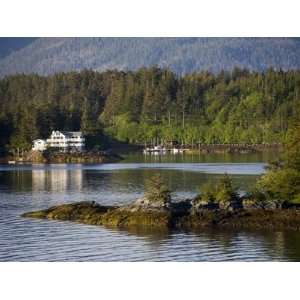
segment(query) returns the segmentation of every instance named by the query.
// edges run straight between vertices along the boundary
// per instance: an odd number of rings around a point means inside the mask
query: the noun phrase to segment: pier
[[[198,152],[203,154],[210,153],[244,153],[259,152],[267,150],[279,150],[282,145],[278,143],[253,144],[204,144],[198,143],[200,144],[188,145],[181,145],[171,146],[169,145],[145,146],[143,150],[143,154],[165,154],[169,153],[173,154],[189,152],[192,153]]]

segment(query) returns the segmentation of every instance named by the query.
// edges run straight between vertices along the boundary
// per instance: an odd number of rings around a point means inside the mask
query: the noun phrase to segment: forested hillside
[[[110,69],[125,70],[136,70],[141,67],[149,67],[156,65],[163,68],[167,68],[180,75],[197,71],[208,70],[212,72],[219,72],[223,70],[231,70],[235,67],[245,68],[256,71],[263,71],[271,67],[278,69],[288,70],[300,68],[300,38],[294,38],[39,38],[24,48],[13,53],[0,61],[0,76],[18,73],[37,73],[41,75],[47,75],[59,72],[76,71],[86,69],[102,71]]]
[[[90,147],[103,144],[103,135],[131,143],[142,143],[157,140],[176,140],[186,143],[256,143],[279,142],[284,140],[290,122],[297,113],[300,102],[300,71],[275,71],[271,69],[262,73],[257,73],[236,69],[231,72],[221,72],[217,74],[202,72],[179,76],[169,70],[154,67],[143,68],[135,72],[108,71],[101,73],[87,70],[80,72],[61,73],[46,77],[35,75],[18,75],[0,79],[0,144],[2,149],[30,148],[32,140],[38,137],[46,138],[53,129],[66,130],[82,130],[88,137]]]

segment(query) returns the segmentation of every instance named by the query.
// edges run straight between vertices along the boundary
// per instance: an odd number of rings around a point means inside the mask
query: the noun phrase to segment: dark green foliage
[[[237,202],[240,199],[235,189],[232,184],[232,180],[228,174],[224,174],[218,181],[217,183],[209,182],[200,187],[200,194],[196,198],[196,202],[202,203],[213,204],[218,204],[220,208],[225,209]]]
[[[300,135],[300,127],[298,122],[291,129],[289,133],[289,137],[284,149],[286,149],[277,163],[270,165],[266,174],[261,177],[257,184],[257,188],[266,199],[275,203],[279,207],[286,203],[300,203],[300,143],[299,139]]]
[[[79,74],[74,72],[66,74],[59,74],[49,77],[42,77],[35,75],[18,75],[2,79],[0,82],[0,148],[10,150],[20,149],[27,150],[31,148],[32,141],[37,138],[47,138],[53,130],[83,131],[87,139],[87,144],[88,148],[92,148],[96,146],[102,145],[102,127],[99,116],[103,109],[104,103],[107,96],[107,87],[110,76],[108,72],[106,75],[88,71],[84,71]]]
[[[242,202],[248,204],[248,205],[253,208],[258,208],[265,209],[271,207],[273,207],[274,201],[269,198],[267,198],[266,194],[261,191],[257,186],[255,186],[244,196],[244,201]]]
[[[216,75],[206,72],[194,73],[179,77],[169,70],[153,67],[148,69],[143,68],[135,72],[108,71],[103,73],[86,70],[80,72],[60,73],[47,77],[35,75],[15,75],[0,80],[0,148],[9,150],[30,149],[33,138],[47,138],[52,130],[68,130],[73,131],[82,130],[87,138],[87,145],[90,149],[102,147],[104,142],[110,139],[136,144],[155,143],[176,140],[180,143],[195,145],[199,143],[265,143],[284,142],[289,135],[290,123],[297,114],[296,108],[300,105],[300,71],[288,71],[288,72],[269,70],[263,73],[252,73],[248,71],[236,69],[232,72],[222,72]],[[293,164],[297,161],[293,158]]]
[[[293,169],[284,168],[274,171],[269,171],[266,175],[262,176],[258,183],[258,188],[265,194],[267,199],[274,201],[279,207],[285,202],[300,202],[300,172]]]
[[[145,187],[146,190],[145,195],[148,200],[154,203],[156,203],[167,204],[171,199],[171,193],[167,186],[165,184],[161,176],[161,175],[158,174],[147,180]]]
[[[216,186],[215,197],[216,202],[220,204],[225,207],[230,205],[230,203],[235,202],[238,198],[238,196],[232,184],[232,180],[227,173],[217,182]]]
[[[300,77],[298,72],[277,72],[270,70],[262,74],[245,72],[226,74],[226,82],[221,75],[215,76],[206,72],[187,75],[181,78],[177,78],[168,71],[155,68],[142,69],[135,73],[129,73],[125,76],[128,83],[124,85],[124,75],[114,83],[110,95],[114,94],[114,97],[108,97],[101,115],[107,134],[111,135],[120,140],[135,143],[157,143],[170,140],[176,140],[182,143],[194,145],[198,143],[265,143],[280,142],[284,141],[289,124],[295,113],[295,108],[299,105],[300,99],[297,84],[300,84]],[[132,90],[139,94],[139,101],[130,102],[134,98]],[[133,107],[129,109],[127,103],[132,103]],[[119,85],[122,85],[122,93]],[[114,89],[118,91],[116,95]]]
[[[216,203],[216,197],[215,199],[216,189],[216,184],[212,182],[208,182],[208,183],[202,185],[199,189],[199,195],[197,195],[196,200],[197,201],[209,204],[213,204]]]
[[[283,167],[293,169],[299,172],[300,172],[300,123],[299,121],[295,121],[295,122],[291,127],[288,133],[287,143],[286,144],[285,151],[282,156],[281,161],[281,167]],[[300,108],[298,106],[296,112],[297,116],[297,119],[299,119]]]

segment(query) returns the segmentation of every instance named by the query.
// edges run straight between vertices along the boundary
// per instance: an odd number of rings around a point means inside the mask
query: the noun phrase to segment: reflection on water
[[[253,185],[256,179],[263,171],[264,166],[262,163],[254,164],[206,164],[196,163],[192,164],[188,163],[175,164],[167,163],[158,164],[134,163],[120,163],[118,164],[94,165],[73,165],[59,166],[55,165],[15,167],[0,167],[0,188],[4,191],[8,189],[15,192],[29,192],[33,197],[42,195],[55,199],[73,194],[74,200],[85,198],[108,204],[121,204],[132,200],[141,195],[144,191],[145,182],[150,177],[158,173],[162,176],[170,188],[174,192],[173,196],[178,198],[193,197],[198,191],[200,186],[209,181],[217,180],[226,172],[232,175],[233,183],[242,190],[246,190]]]
[[[150,154],[142,155],[138,153],[133,153],[125,156],[125,161],[135,163],[137,162],[142,163],[206,163],[250,163],[267,162],[272,161],[278,158],[279,152],[274,150],[272,151],[268,151],[251,153],[247,154],[229,153],[218,153],[203,154],[199,153],[189,154],[184,153],[175,155],[169,153],[161,155],[160,154],[156,155]]]
[[[62,203],[85,200],[92,200],[105,204],[122,204],[135,199],[143,193],[145,180],[154,174],[159,172],[174,192],[174,198],[192,197],[202,183],[219,178],[225,167],[233,174],[233,182],[244,190],[251,186],[262,171],[264,159],[256,163],[251,159],[251,164],[245,166],[245,158],[236,158],[234,163],[221,163],[220,158],[214,163],[188,157],[179,163],[175,163],[165,158],[163,163],[152,164],[145,161],[145,157],[128,156],[123,163],[100,165],[46,165],[24,166],[0,166],[0,261],[170,261],[223,261],[232,260],[245,261],[300,260],[300,234],[296,232],[260,232],[208,230],[197,232],[172,231],[141,228],[132,228],[128,231],[66,222],[26,219],[19,217],[22,212],[40,209]]]
[[[34,169],[31,171],[32,179],[32,193],[46,190],[50,190],[54,192],[64,192],[68,189],[75,189],[78,191],[82,191],[82,169],[67,170],[67,169],[62,168],[60,169],[47,170],[43,169]]]

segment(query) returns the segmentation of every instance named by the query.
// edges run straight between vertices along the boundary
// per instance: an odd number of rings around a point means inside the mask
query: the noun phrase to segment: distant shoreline
[[[201,144],[187,149],[187,153],[195,153],[199,152],[204,154],[211,153],[235,153],[244,154],[251,153],[268,151],[273,150],[278,150],[278,151],[282,149],[282,144],[275,143],[272,143],[268,144]]]
[[[42,152],[34,151],[34,155],[32,155],[33,151],[26,152],[26,153],[23,159],[7,155],[7,156],[0,157],[0,164],[8,164],[9,162],[22,163],[96,163],[105,163],[116,162],[122,160],[122,155],[131,152],[142,153],[143,145],[135,145],[127,144],[129,145],[120,144],[120,148],[116,145],[112,147],[111,151],[88,152],[68,153],[54,152],[50,155],[44,155]],[[180,146],[185,149],[184,153],[189,155],[196,154],[244,154],[257,153],[271,151],[280,151],[284,145],[281,144],[274,143],[272,144],[203,144],[191,146],[190,145]]]
[[[43,163],[47,164],[56,163],[100,163],[107,163],[116,162],[122,160],[121,156],[115,153],[109,152],[89,152],[67,153],[56,152],[50,153],[44,153],[37,151],[30,151],[25,153],[23,157],[18,157],[8,156],[0,158],[0,163],[9,164],[15,164],[38,163]]]

